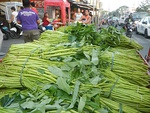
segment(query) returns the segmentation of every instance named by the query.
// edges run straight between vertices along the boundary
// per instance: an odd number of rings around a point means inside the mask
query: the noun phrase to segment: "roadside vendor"
[[[82,21],[83,24],[91,24],[91,16],[89,15],[89,11],[87,10],[85,10],[85,15],[83,15],[79,21]]]
[[[53,27],[54,25],[54,30],[55,30],[61,26],[61,22],[60,11],[58,10],[56,10],[55,18],[52,23]]]
[[[48,17],[48,13],[46,11],[44,14],[43,20],[42,18],[43,24],[44,28],[45,27],[49,25],[50,23],[50,19]]]

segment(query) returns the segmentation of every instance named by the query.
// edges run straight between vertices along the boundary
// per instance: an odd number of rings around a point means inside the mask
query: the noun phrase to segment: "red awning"
[[[48,6],[59,6],[61,10],[61,20],[63,24],[66,24],[66,7],[69,8],[70,11],[70,3],[66,0],[44,0],[44,11],[46,11]],[[70,14],[69,13],[69,15],[70,15]]]

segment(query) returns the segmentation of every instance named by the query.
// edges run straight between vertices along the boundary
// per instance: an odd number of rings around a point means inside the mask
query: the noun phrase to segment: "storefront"
[[[50,12],[51,12],[53,18],[55,14],[53,14],[57,12],[55,11],[58,10],[60,11],[60,15],[61,21],[63,24],[66,24],[67,18],[66,14],[67,16],[68,14],[68,18],[70,22],[70,3],[66,0],[54,0],[56,1],[52,0],[44,0],[44,11],[47,12],[45,11]]]

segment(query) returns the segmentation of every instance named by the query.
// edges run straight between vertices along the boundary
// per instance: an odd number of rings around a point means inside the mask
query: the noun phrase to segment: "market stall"
[[[70,3],[66,0],[54,0],[56,1],[52,0],[44,0],[44,11],[46,12],[48,7],[51,6],[53,6],[60,7],[61,13],[61,21],[65,26],[66,23],[66,19],[67,21],[66,16],[66,8],[68,8],[68,12],[69,20],[70,22]]]

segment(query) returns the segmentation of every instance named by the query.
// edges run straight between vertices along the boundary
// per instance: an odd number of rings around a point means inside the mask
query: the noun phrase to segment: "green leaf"
[[[80,112],[81,113],[83,110],[85,106],[86,98],[84,95],[82,98],[81,96],[78,106],[78,112]]]
[[[99,109],[99,106],[95,103],[91,101],[87,101],[86,104],[90,106],[94,109]],[[100,113],[101,113],[101,112],[100,111]]]
[[[93,49],[92,52],[92,61],[91,61],[94,65],[98,65],[99,61],[98,56],[98,51],[97,51]]]
[[[87,59],[90,61],[90,56],[87,52],[83,52]]]
[[[72,42],[71,43],[75,41],[77,38],[76,36],[70,35],[72,36],[69,36],[68,40],[70,41],[68,42]]]
[[[66,64],[72,68],[76,67],[76,66],[80,64],[77,62],[70,62]]]
[[[64,76],[64,74],[61,69],[55,66],[49,66],[48,68],[51,73],[55,75],[60,77]]]
[[[44,113],[46,112],[41,112],[40,110],[36,109],[30,112],[31,113]]]
[[[34,109],[35,107],[35,103],[32,101],[28,101],[30,102],[25,102],[21,104],[21,107],[24,109]]]
[[[52,85],[48,84],[45,84],[42,89],[44,91],[50,88]]]
[[[110,113],[108,111],[103,108],[98,111],[101,113]]]
[[[62,61],[64,62],[68,62],[72,61],[73,58],[71,57],[67,57]]]
[[[61,108],[61,106],[59,104],[64,100],[59,99],[61,100],[56,100],[54,104],[52,105],[46,105],[45,108],[47,110],[52,110],[56,109],[57,110]]]
[[[89,92],[85,95],[90,98],[94,97],[95,96],[100,93],[100,89],[98,88],[91,88],[93,89],[89,91],[91,92]]]
[[[78,81],[76,81],[73,95],[72,101],[69,107],[69,108],[73,108],[77,100],[79,90],[80,82]]]
[[[38,69],[36,70],[42,74],[44,74],[46,72],[42,69]]]
[[[2,97],[0,101],[1,103],[2,108],[3,107],[6,107],[10,105],[15,99],[15,97],[9,97],[9,95],[5,95],[7,96]]]
[[[56,84],[58,85],[58,88],[66,92],[66,93],[71,94],[72,93],[71,89],[67,83],[66,84],[66,79],[65,79],[61,77],[60,76],[57,80]]]
[[[40,104],[41,105],[45,105],[50,103],[52,99],[45,99],[47,100],[43,100]]]
[[[91,62],[89,60],[81,59],[82,64],[85,65],[91,65]]]
[[[101,79],[99,76],[97,76],[91,79],[90,80],[91,84],[96,85],[98,84]]]
[[[121,102],[119,105],[119,113],[123,113],[122,104]]]
[[[37,104],[35,109],[30,112],[31,113],[45,113],[45,104]]]
[[[64,64],[65,65],[61,66],[61,70],[64,71],[70,71],[71,69],[68,65]]]

